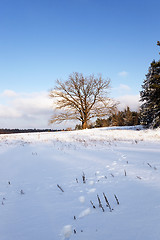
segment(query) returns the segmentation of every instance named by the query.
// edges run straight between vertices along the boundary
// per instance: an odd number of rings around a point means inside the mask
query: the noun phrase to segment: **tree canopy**
[[[49,123],[60,122],[67,120],[71,120],[75,119],[80,121],[83,129],[87,128],[88,121],[93,118],[108,116],[115,111],[117,103],[112,99],[108,97],[109,90],[110,86],[110,79],[103,79],[101,75],[97,76],[97,77],[93,75],[85,76],[81,73],[74,72],[76,73],[71,74],[66,81],[62,81],[58,80],[55,88],[50,91],[50,97],[54,99],[54,102],[56,106],[56,110],[59,110],[57,114],[55,111]]]

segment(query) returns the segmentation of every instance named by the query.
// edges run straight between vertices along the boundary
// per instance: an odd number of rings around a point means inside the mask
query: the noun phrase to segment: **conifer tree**
[[[125,125],[128,126],[132,126],[133,124],[133,119],[132,112],[131,112],[129,107],[127,105],[127,108],[125,110],[125,116],[124,121],[125,119]]]
[[[112,114],[109,118],[105,119],[98,118],[95,123],[95,127],[100,127],[117,126],[133,126],[138,125],[140,124],[139,117],[139,112],[133,111],[132,112],[128,106],[123,110],[125,111],[117,111],[117,112]]]
[[[160,60],[158,61],[156,61],[154,60],[149,68],[148,74],[147,74],[143,84],[142,87],[143,90],[140,93],[140,97],[141,97],[140,101],[142,101],[142,104],[140,108],[141,120],[141,124],[146,125],[144,126],[155,128],[160,126]],[[158,41],[157,44],[158,46]]]

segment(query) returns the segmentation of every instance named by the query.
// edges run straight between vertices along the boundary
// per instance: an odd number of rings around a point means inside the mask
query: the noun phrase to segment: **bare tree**
[[[92,118],[98,117],[109,116],[114,111],[116,107],[116,103],[111,99],[107,97],[109,89],[110,83],[109,79],[105,80],[100,76],[96,77],[92,75],[85,77],[81,74],[76,72],[70,75],[68,79],[64,82],[57,80],[57,84],[54,90],[50,90],[50,97],[57,101],[55,102],[56,108],[61,110],[57,115],[56,113],[51,117],[50,123],[59,122],[59,123],[65,120],[71,120],[75,119],[81,121],[83,129],[87,128],[88,121]]]

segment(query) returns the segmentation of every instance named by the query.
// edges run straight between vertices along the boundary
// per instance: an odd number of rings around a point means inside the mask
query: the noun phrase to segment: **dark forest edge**
[[[63,131],[61,130],[46,129],[0,129],[0,134],[12,134],[16,133],[14,134],[19,133],[27,133],[42,132],[52,132]]]

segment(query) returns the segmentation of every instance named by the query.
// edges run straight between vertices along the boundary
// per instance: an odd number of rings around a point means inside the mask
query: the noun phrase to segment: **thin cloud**
[[[120,110],[124,110],[128,105],[132,111],[138,111],[140,106],[140,101],[139,103],[140,97],[139,95],[124,95],[122,96],[121,96],[116,99],[119,103],[118,108]]]
[[[128,72],[124,71],[120,72],[117,74],[122,77],[126,77],[128,74]]]
[[[131,91],[131,87],[125,84],[120,84],[120,85],[114,88],[111,89],[113,90],[111,91],[116,92],[116,96],[121,96],[129,94],[127,95],[129,95]]]
[[[122,90],[126,91],[130,91],[131,89],[128,85],[122,84],[120,84],[119,89]]]
[[[0,105],[0,122],[1,128],[48,128],[48,121],[52,114],[52,101],[49,97],[49,93],[45,92],[27,93],[17,93],[11,90],[5,90],[4,92],[0,94],[2,102]]]
[[[9,118],[20,118],[22,116],[21,113],[12,107],[11,106],[7,106],[0,104],[0,115],[1,121],[4,117],[4,119]]]
[[[8,98],[13,97],[17,97],[17,93],[14,91],[8,89],[4,91],[3,92],[1,95],[3,97],[10,97]]]

